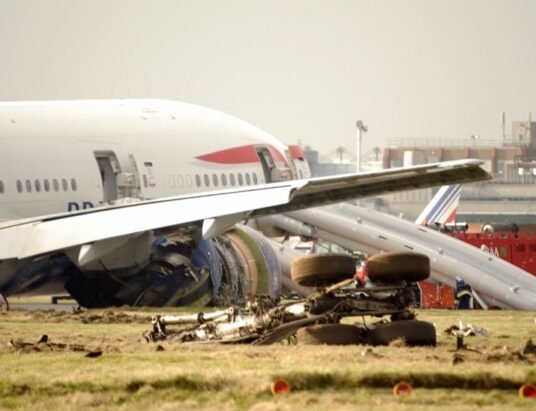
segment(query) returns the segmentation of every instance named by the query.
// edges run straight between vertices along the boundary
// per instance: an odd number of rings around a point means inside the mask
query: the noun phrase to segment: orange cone
[[[278,379],[274,381],[273,381],[271,385],[271,390],[273,395],[284,394],[289,393],[290,391],[290,386],[288,382],[286,380],[282,379]]]
[[[519,390],[519,396],[523,398],[536,398],[536,386],[532,384],[528,383],[523,385],[522,385]]]
[[[403,395],[410,395],[412,392],[412,386],[408,383],[402,381],[398,383],[393,387],[393,394],[397,397]]]

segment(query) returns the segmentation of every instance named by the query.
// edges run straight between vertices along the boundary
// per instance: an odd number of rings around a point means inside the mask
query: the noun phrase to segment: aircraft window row
[[[29,193],[35,190],[38,193],[42,191],[47,192],[53,191],[57,192],[60,191],[60,180],[61,182],[61,189],[66,192],[70,190],[73,191],[77,191],[78,188],[76,179],[71,178],[69,183],[66,178],[62,178],[61,180],[55,179],[50,180],[46,179],[42,180],[36,179],[33,182],[29,179],[24,180],[24,185],[22,180],[16,180],[16,186],[17,192],[22,193],[25,191]],[[4,186],[2,182],[0,182],[0,193],[4,193]]]
[[[256,173],[237,173],[235,178],[235,173],[230,173],[229,175],[223,174],[219,175],[215,174],[210,175],[206,174],[202,176],[198,174],[195,175],[195,184],[198,188],[202,186],[209,187],[211,186],[216,187],[220,185],[224,187],[231,186],[236,186],[238,181],[238,186],[249,185],[255,185],[259,184],[259,179]],[[187,179],[188,188],[191,186],[191,178],[188,174]],[[182,176],[179,176],[179,187],[183,186]],[[171,177],[170,175],[170,186],[171,184]]]
[[[168,177],[168,184],[171,189],[176,188],[191,187],[195,183],[195,187],[220,187],[218,186],[226,187],[230,186],[257,185],[260,181],[256,173],[236,173],[225,174],[213,174],[212,175],[206,174],[201,175],[197,174],[193,177],[190,175],[182,176],[184,175],[176,175],[178,176],[170,175]],[[143,187],[148,188],[147,176],[142,174]]]

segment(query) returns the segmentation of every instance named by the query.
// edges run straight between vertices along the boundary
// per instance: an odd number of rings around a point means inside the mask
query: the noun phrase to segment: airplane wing
[[[80,253],[91,253],[96,244],[108,241],[120,242],[145,231],[190,226],[202,227],[203,237],[210,238],[225,230],[237,222],[246,218],[290,211],[370,196],[447,184],[462,183],[490,179],[490,175],[479,166],[483,163],[478,160],[460,160],[454,161],[363,173],[285,182],[152,200],[26,219],[9,221],[0,224],[0,260],[21,259],[80,246]]]

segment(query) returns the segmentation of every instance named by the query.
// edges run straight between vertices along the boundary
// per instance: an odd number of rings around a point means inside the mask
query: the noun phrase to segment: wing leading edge
[[[212,236],[244,218],[279,213],[370,196],[447,184],[462,183],[491,179],[490,175],[479,166],[483,163],[478,160],[461,160],[403,168],[381,170],[374,172],[292,181],[223,191],[137,202],[129,204],[13,221],[0,224],[0,260],[25,258],[114,238],[136,235],[145,231],[186,225],[206,223],[203,229],[206,236]]]

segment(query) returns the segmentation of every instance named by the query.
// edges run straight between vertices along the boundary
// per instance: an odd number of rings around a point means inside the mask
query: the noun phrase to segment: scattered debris
[[[48,336],[46,335],[42,335],[38,342],[35,344],[46,343],[48,342]]]
[[[374,358],[380,358],[383,356],[373,351],[374,350],[370,347],[366,347],[365,349],[361,351],[361,356],[365,357],[366,356]]]
[[[461,363],[464,362],[464,359],[462,355],[457,353],[455,353],[453,357],[452,364],[452,365],[456,365]]]
[[[426,345],[415,327],[425,322],[414,320],[415,315],[410,309],[414,300],[411,284],[403,280],[393,283],[368,283],[363,285],[353,279],[348,279],[331,286],[319,288],[307,297],[300,300],[283,301],[278,303],[268,296],[254,296],[242,306],[233,306],[213,312],[181,315],[171,315],[153,316],[152,321],[152,330],[145,332],[142,336],[146,342],[162,341],[186,343],[201,342],[241,342],[262,345],[280,343],[296,333],[299,328],[306,329],[317,327],[325,327],[315,331],[315,343],[326,344],[361,343],[366,344],[370,342],[370,336],[378,326],[371,324],[345,325],[339,323],[343,317],[354,316],[391,316],[391,322],[401,326],[396,329],[388,330],[384,323],[385,332],[389,331],[389,340],[400,338],[411,341],[406,345]],[[435,328],[433,332],[435,345]]]
[[[525,355],[530,354],[536,354],[536,344],[533,344],[532,339],[529,339],[526,343],[524,347],[521,352],[521,354]]]
[[[366,356],[372,354],[373,352],[371,347],[366,347],[363,351],[362,349],[361,356]]]
[[[465,346],[463,341],[464,335],[462,334],[457,334],[456,337],[456,351],[458,351],[464,348]]]
[[[469,324],[464,325],[460,320],[458,325],[454,325],[448,328],[444,331],[446,334],[450,334],[456,336],[462,335],[463,336],[488,336],[488,331],[484,328],[475,325]]]
[[[101,356],[103,352],[101,351],[90,351],[84,356],[87,358],[96,358]]]

